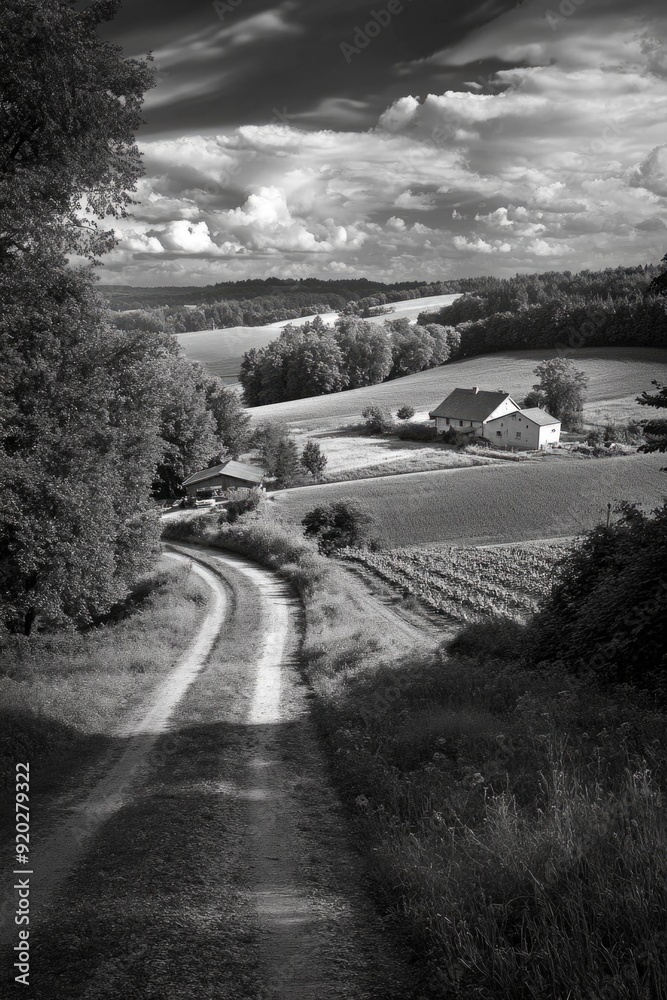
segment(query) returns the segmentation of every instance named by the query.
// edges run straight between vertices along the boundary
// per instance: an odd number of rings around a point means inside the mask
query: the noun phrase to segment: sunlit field
[[[577,535],[606,519],[607,504],[625,500],[638,502],[652,508],[659,504],[667,491],[667,475],[659,470],[666,463],[664,454],[590,460],[501,463],[482,467],[430,472],[281,491],[275,494],[271,505],[276,514],[291,523],[300,522],[306,512],[319,505],[352,495],[375,519],[375,534],[391,546],[428,545],[435,543],[492,543]]]

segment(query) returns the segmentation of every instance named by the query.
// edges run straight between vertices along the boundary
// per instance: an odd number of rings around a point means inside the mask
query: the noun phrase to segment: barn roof
[[[534,423],[542,426],[559,423],[562,422],[555,418],[539,407],[532,407],[520,410],[521,415]]]
[[[484,421],[508,398],[512,401],[509,393],[498,391],[490,391],[460,388],[455,388],[438,407],[429,413],[430,418],[441,417],[478,421]]]
[[[196,472],[183,481],[183,486],[191,485],[209,480],[223,474],[229,477],[252,482],[260,483],[264,477],[264,470],[255,466],[233,460],[230,460],[224,463]]]

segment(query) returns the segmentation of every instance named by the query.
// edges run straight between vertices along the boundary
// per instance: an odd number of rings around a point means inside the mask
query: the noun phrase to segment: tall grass
[[[519,661],[452,655],[443,647],[432,654],[398,653],[381,625],[368,621],[355,598],[357,584],[319,555],[292,529],[261,523],[221,528],[212,517],[168,527],[169,537],[194,537],[256,557],[291,579],[305,602],[307,632],[303,666],[313,686],[340,790],[358,819],[382,899],[432,971],[434,996],[488,1000],[659,1000],[667,995],[667,907],[667,822],[664,799],[667,728],[665,718],[628,689],[614,695],[600,691],[590,677],[574,677],[552,662],[530,670]]]
[[[0,642],[0,755],[3,776],[12,776],[16,760],[32,760],[35,777],[58,783],[81,753],[93,752],[111,733],[123,714],[140,702],[180,655],[187,644],[207,602],[207,587],[186,565],[157,570],[142,581],[138,599],[122,608],[123,617],[81,632],[37,634],[30,637],[4,636]]]

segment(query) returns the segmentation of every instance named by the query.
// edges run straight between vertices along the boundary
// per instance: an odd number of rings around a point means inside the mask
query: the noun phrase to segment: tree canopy
[[[589,381],[588,376],[576,369],[571,359],[553,358],[542,362],[534,371],[539,380],[533,387],[534,401],[572,430],[580,424],[586,387]]]
[[[117,0],[94,0],[83,10],[67,0],[6,0],[0,10],[0,348],[4,364],[0,373],[0,587],[2,602],[0,622],[6,631],[30,633],[35,624],[73,627],[93,620],[126,594],[135,577],[149,566],[157,548],[159,526],[151,496],[153,486],[172,491],[183,477],[225,453],[226,438],[232,451],[242,446],[245,424],[238,398],[207,372],[181,358],[173,338],[154,329],[122,329],[111,323],[89,265],[74,267],[70,255],[94,259],[113,245],[114,233],[103,221],[125,214],[142,167],[135,139],[144,91],[152,82],[149,61],[123,58],[121,49],[98,36],[98,26],[115,15]]]

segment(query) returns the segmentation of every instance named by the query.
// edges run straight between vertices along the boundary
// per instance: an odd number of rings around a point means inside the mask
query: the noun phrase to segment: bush
[[[258,509],[260,505],[262,497],[262,491],[258,488],[244,489],[240,488],[228,490],[226,496],[229,498],[226,506],[226,514],[221,515],[221,520],[225,520],[229,523],[234,523],[241,517]]]
[[[330,555],[335,551],[351,546],[357,546],[363,543],[372,519],[360,507],[356,500],[342,499],[330,504],[315,508],[306,514],[302,521],[305,536],[316,539],[320,553]]]
[[[412,418],[415,414],[415,410],[413,406],[406,404],[399,408],[397,412],[397,418],[401,420],[408,420]]]
[[[450,427],[447,431],[442,434],[442,439],[445,444],[455,448],[462,448],[469,444],[472,439],[470,435],[464,434],[452,427]]]
[[[389,412],[385,409],[376,405],[369,405],[363,410],[361,414],[365,421],[367,430],[372,434],[378,434],[391,433],[394,429],[394,422]]]
[[[667,699],[667,573],[667,502],[649,516],[630,504],[622,504],[615,512],[621,516],[608,527],[599,526],[588,533],[580,545],[567,554],[561,565],[558,579],[531,627],[536,660],[559,659],[575,670],[591,668],[602,683],[626,683],[650,689],[661,699]]]
[[[402,440],[425,441],[433,441],[437,439],[437,433],[434,425],[430,423],[423,423],[410,421],[405,423],[398,431],[398,437]]]

